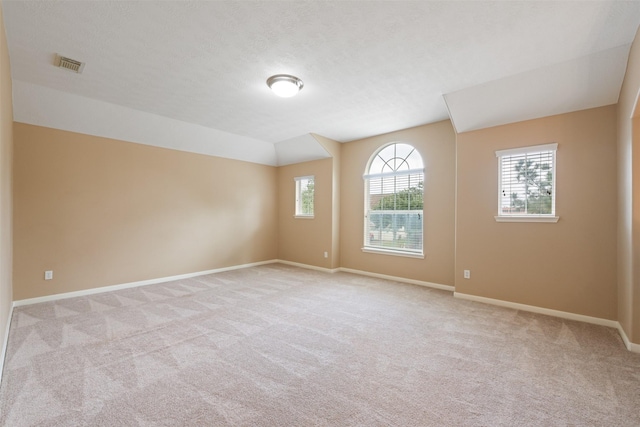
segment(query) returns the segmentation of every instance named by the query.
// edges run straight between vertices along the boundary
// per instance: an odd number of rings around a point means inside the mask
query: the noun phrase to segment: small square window
[[[296,192],[295,217],[314,218],[314,176],[295,177],[296,188]]]
[[[498,213],[495,221],[528,222],[557,222],[558,218],[555,214],[556,164],[556,157],[557,143],[543,145],[496,151],[496,155],[498,159],[499,177]]]

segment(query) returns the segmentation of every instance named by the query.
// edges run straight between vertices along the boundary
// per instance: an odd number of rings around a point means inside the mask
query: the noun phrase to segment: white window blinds
[[[499,160],[499,197],[498,216],[555,216],[555,164],[557,143],[544,145],[497,151],[496,155]]]
[[[365,179],[365,213],[364,248],[400,253],[422,254],[423,242],[424,171],[422,167],[422,160],[415,148],[408,144],[396,143],[384,147],[372,157]]]

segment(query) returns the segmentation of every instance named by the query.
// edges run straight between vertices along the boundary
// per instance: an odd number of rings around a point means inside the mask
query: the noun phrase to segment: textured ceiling
[[[640,23],[640,2],[606,1],[437,2],[251,1],[42,1],[2,0],[13,78],[21,89],[14,92],[14,102],[22,102],[17,121],[36,122],[31,113],[38,101],[38,89],[61,92],[59,108],[83,98],[163,117],[219,132],[233,144],[233,134],[251,141],[287,146],[297,139],[310,146],[307,134],[314,133],[343,142],[450,118],[459,131],[616,102],[630,44]],[[268,76],[280,73],[295,74],[306,83],[299,96],[288,99],[276,98],[264,84]],[[540,92],[531,84],[557,88],[571,85],[573,90],[555,91],[547,97],[517,97],[517,113],[509,102],[494,102],[513,93],[514,81],[530,88],[527,94]],[[87,63],[80,76],[52,66],[56,52]],[[593,54],[608,57],[611,63],[588,60]],[[588,74],[588,86],[574,85]],[[262,162],[270,165],[279,153]],[[102,128],[112,127],[107,116]],[[583,62],[595,68],[574,66]],[[602,83],[604,90],[590,90]]]

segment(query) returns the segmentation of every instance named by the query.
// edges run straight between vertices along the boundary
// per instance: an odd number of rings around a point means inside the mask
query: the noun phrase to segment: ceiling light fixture
[[[284,97],[291,97],[295,95],[303,88],[304,84],[300,78],[291,75],[283,74],[277,74],[279,75],[274,75],[268,78],[266,83],[277,96]]]

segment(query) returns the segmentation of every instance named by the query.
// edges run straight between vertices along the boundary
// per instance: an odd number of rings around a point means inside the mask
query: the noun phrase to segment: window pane
[[[305,177],[295,178],[296,182],[296,215],[305,216],[314,216],[314,176],[309,177]]]
[[[366,185],[365,247],[393,250],[403,252],[422,253],[423,238],[424,175],[422,171],[423,163],[421,157],[415,148],[408,144],[396,143],[385,147],[375,154],[371,160],[369,169],[365,175]]]
[[[422,212],[410,211],[399,212],[386,210],[371,211],[369,215],[369,232],[367,238],[367,246],[391,249],[403,249],[415,251],[421,251],[422,247]]]
[[[420,155],[414,147],[408,144],[400,143],[396,143],[385,147],[374,156],[370,163],[368,174],[390,173],[423,168],[423,163]]]
[[[553,186],[554,180],[554,161],[555,151],[536,151],[520,153],[513,155],[505,155],[500,157],[500,172],[501,176],[500,189],[500,208],[499,215],[554,215],[554,190]]]

